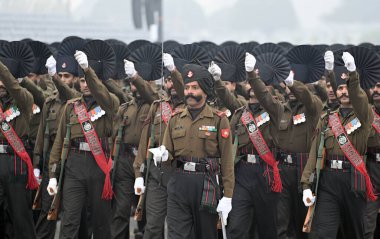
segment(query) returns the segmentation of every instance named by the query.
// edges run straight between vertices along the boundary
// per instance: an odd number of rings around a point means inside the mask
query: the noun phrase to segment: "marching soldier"
[[[145,165],[149,163],[149,175],[146,185],[146,217],[147,221],[144,233],[144,238],[148,239],[157,238],[163,238],[164,234],[164,227],[166,215],[167,199],[167,183],[171,175],[173,168],[170,164],[166,163],[157,166],[146,159],[147,151],[151,146],[158,147],[163,138],[166,127],[172,115],[184,107],[183,98],[183,94],[184,88],[181,74],[176,70],[172,56],[170,54],[164,53],[163,57],[164,65],[172,74],[166,80],[166,91],[170,98],[155,101],[151,106],[148,115],[147,122],[144,126],[141,135],[138,152],[134,162],[136,181],[135,187],[142,189],[145,185],[138,185],[138,181],[142,181],[142,174],[139,169],[145,160]],[[149,141],[151,145],[148,145]]]
[[[372,131],[369,139],[368,140],[367,159],[367,163],[366,163],[369,175],[371,176],[371,180],[373,184],[376,191],[379,192],[380,190],[380,82],[377,82],[375,86],[372,89],[372,98],[373,104],[372,109],[374,117],[372,124]],[[376,227],[376,223],[380,206],[380,199],[375,200],[377,201],[371,202],[372,201],[367,202],[366,216],[365,227],[365,239],[373,239]]]
[[[373,113],[368,103],[368,99],[365,92],[361,88],[359,84],[359,76],[356,70],[354,58],[350,53],[344,52],[342,58],[349,73],[342,76],[345,80],[337,83],[337,97],[340,102],[340,107],[336,110],[322,116],[316,129],[317,133],[313,140],[309,156],[301,181],[303,188],[303,201],[306,207],[316,203],[314,228],[317,238],[336,238],[339,226],[341,226],[345,238],[364,238],[364,232],[366,201],[365,192],[369,200],[375,199],[371,181],[366,169],[363,157],[367,149],[367,143],[373,120]],[[316,202],[311,190],[311,179],[316,167],[317,157],[324,148],[325,154],[324,160],[320,159],[323,164],[319,179],[318,192]],[[324,141],[320,140],[322,131],[324,135]]]
[[[57,182],[56,178],[60,163],[62,150],[62,145],[65,135],[69,135],[70,140],[70,144],[67,162],[65,163],[64,182],[62,192],[62,203],[64,210],[61,229],[61,238],[77,238],[79,229],[82,209],[89,204],[93,234],[94,238],[110,238],[111,206],[110,200],[113,194],[111,185],[110,174],[113,161],[108,159],[109,151],[108,138],[112,136],[112,123],[120,103],[115,95],[109,93],[107,89],[98,78],[94,71],[89,65],[89,61],[86,54],[81,51],[77,51],[75,57],[85,74],[85,79],[80,79],[80,89],[82,97],[73,99],[68,101],[63,111],[57,133],[50,156],[49,165],[49,172],[50,180],[47,188],[50,194],[57,194]],[[104,48],[104,46],[99,46],[99,41],[91,41],[86,44],[95,47]],[[103,78],[109,78],[102,74]],[[68,128],[68,123],[70,131],[66,132]]]
[[[0,187],[1,191],[0,198],[0,207],[8,206],[3,210],[8,212],[13,228],[14,238],[20,239],[25,238],[36,238],[31,207],[31,190],[36,189],[38,185],[33,169],[32,161],[26,150],[25,145],[27,138],[30,118],[32,114],[33,96],[25,89],[21,87],[15,78],[22,78],[31,70],[27,66],[28,62],[33,62],[33,54],[29,48],[22,42],[11,42],[2,46],[3,55],[0,59],[0,98],[1,102],[0,113],[1,118],[0,171]],[[23,53],[26,55],[13,55],[14,52]]]
[[[223,224],[227,225],[227,218],[231,208],[231,201],[234,184],[234,177],[233,162],[231,153],[232,147],[229,122],[225,114],[212,109],[206,102],[207,98],[212,94],[213,80],[209,72],[199,65],[187,64],[182,71],[182,78],[184,79],[186,108],[172,116],[166,129],[160,152],[153,156],[157,161],[164,161],[168,159],[169,153],[177,168],[168,182],[167,190],[168,194],[167,215],[169,238],[216,238],[217,234],[217,211],[222,215]],[[220,197],[220,184],[224,185],[224,196],[217,204]],[[217,177],[220,169],[222,178]]]

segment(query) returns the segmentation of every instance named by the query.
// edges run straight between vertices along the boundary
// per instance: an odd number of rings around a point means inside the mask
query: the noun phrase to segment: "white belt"
[[[84,151],[91,151],[91,150],[88,143],[86,142],[80,142],[79,146],[79,150]]]
[[[0,154],[6,154],[7,152],[7,148],[10,146],[8,145],[0,145]]]
[[[331,163],[330,168],[333,169],[343,169],[343,161],[339,160],[331,160]]]

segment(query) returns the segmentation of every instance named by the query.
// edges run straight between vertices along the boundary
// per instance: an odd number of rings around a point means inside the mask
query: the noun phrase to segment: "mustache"
[[[343,94],[338,98],[340,99],[344,97],[347,97],[348,99],[348,95],[347,94]]]
[[[195,96],[191,94],[190,95],[186,95],[185,98],[185,103],[189,98],[193,98],[195,101],[200,102],[202,98],[202,96]]]
[[[380,96],[380,94],[375,92],[375,93],[372,94],[372,98],[376,96]]]

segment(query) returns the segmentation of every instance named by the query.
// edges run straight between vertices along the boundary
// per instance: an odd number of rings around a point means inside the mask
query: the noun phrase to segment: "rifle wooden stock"
[[[134,218],[136,221],[140,221],[142,220],[143,212],[143,203],[144,199],[145,195],[144,197],[145,194],[141,194],[143,195],[140,195],[137,207],[136,208]]]
[[[40,210],[41,208],[41,201],[42,195],[41,190],[41,186],[40,184],[36,192],[36,195],[35,195],[32,207],[32,210]]]
[[[310,233],[311,232],[311,228],[314,215],[315,203],[313,205],[308,208],[308,210],[303,226],[302,231],[306,233]]]
[[[50,208],[47,216],[47,220],[48,220],[52,221],[57,220],[60,206],[60,194],[56,194],[53,199],[52,204]]]

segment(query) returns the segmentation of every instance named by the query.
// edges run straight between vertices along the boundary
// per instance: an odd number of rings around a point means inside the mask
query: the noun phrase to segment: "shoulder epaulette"
[[[243,106],[235,110],[235,113],[243,110],[247,107],[245,106]]]
[[[173,116],[177,115],[183,112],[184,112],[185,109],[183,108],[179,108],[179,109],[173,112],[172,115]]]
[[[218,116],[222,118],[223,117],[227,117],[226,113],[222,111],[216,110],[213,112]]]
[[[67,104],[72,104],[82,99],[82,97],[76,97],[78,98],[74,98],[67,101]]]

